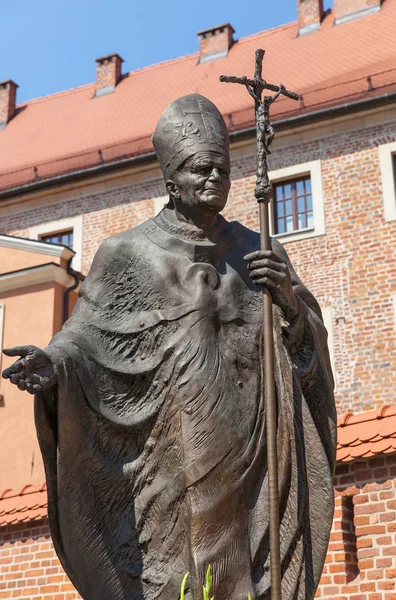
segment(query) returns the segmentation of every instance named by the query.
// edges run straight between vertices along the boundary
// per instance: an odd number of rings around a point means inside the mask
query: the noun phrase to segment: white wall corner
[[[378,147],[383,194],[384,214],[386,222],[396,220],[396,200],[395,177],[393,162],[393,155],[396,154],[396,142],[384,144]]]
[[[269,171],[268,175],[271,183],[285,181],[306,175],[310,175],[314,218],[314,227],[295,231],[289,233],[273,234],[274,223],[273,222],[273,208],[272,211],[272,217],[270,222],[271,234],[275,237],[279,238],[284,242],[288,242],[320,236],[325,234],[325,216],[321,164],[321,160],[315,160],[275,170]]]
[[[333,335],[333,311],[331,306],[324,306],[326,307],[321,307],[324,324],[326,328],[328,335],[328,347],[330,356],[330,360],[334,379],[335,385],[335,392],[337,387],[337,374],[335,366],[334,336]]]
[[[2,355],[3,347],[4,327],[5,308],[5,304],[0,304],[0,377],[2,368],[1,370],[2,361],[3,353]]]
[[[28,233],[30,239],[39,240],[41,235],[45,235],[59,232],[70,229],[73,229],[73,249],[76,254],[73,258],[71,266],[75,271],[81,271],[82,265],[83,228],[83,215],[76,215],[78,216],[68,218],[60,219],[56,221],[48,222],[29,228]]]
[[[169,201],[169,197],[170,196],[166,195],[165,196],[157,197],[158,198],[153,198],[154,210],[154,215],[157,216],[158,214],[164,207],[168,202]]]

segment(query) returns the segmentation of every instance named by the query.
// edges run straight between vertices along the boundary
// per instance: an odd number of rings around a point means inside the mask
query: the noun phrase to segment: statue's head
[[[194,208],[203,212],[218,213],[225,207],[230,187],[230,168],[228,132],[223,117],[215,105],[208,99],[198,94],[192,94],[180,98],[169,105],[160,118],[152,139],[157,156],[163,173],[170,199],[177,208],[181,206]]]

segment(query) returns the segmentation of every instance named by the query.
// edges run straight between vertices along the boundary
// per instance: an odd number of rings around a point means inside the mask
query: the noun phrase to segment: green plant
[[[203,587],[203,600],[214,600],[214,597],[210,598],[210,592],[212,584],[211,566],[209,565],[206,574],[206,579],[205,584]]]
[[[214,600],[214,596],[210,597],[210,592],[212,585],[211,565],[209,565],[206,573],[206,577],[205,584],[203,587],[203,600]],[[180,596],[180,600],[184,600],[185,596],[185,589],[186,583],[190,572],[187,572],[184,577],[181,586]],[[252,594],[248,593],[248,600],[253,600],[251,595]]]
[[[189,572],[187,572],[184,577],[181,585],[180,598],[180,600],[184,600],[185,592],[185,588],[186,584],[189,574]]]

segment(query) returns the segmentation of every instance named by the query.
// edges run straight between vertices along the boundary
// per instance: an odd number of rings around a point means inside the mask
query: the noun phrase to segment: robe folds
[[[189,572],[185,598],[200,600],[207,565],[212,565],[214,600],[246,600],[248,592],[256,599],[270,599],[267,460],[266,455],[265,412],[262,390],[262,302],[260,289],[250,280],[243,256],[259,248],[259,235],[236,222],[230,223],[219,216],[214,241],[202,242],[184,238],[167,226],[166,208],[159,216],[105,241],[96,255],[71,318],[45,350],[56,365],[58,380],[56,387],[35,396],[36,423],[46,471],[50,527],[57,552],[70,579],[85,600],[177,600],[183,575]],[[275,373],[278,411],[278,444],[283,600],[304,600],[313,598],[323,567],[333,515],[332,479],[335,460],[335,414],[332,377],[324,327],[316,300],[299,281],[281,244],[273,239],[273,249],[288,262],[300,313],[292,324],[285,321],[279,308],[274,306]]]

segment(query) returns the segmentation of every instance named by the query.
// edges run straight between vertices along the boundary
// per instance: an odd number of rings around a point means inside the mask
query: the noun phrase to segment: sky
[[[10,78],[19,85],[17,103],[85,84],[95,80],[95,59],[116,52],[124,59],[123,73],[152,64],[196,52],[198,48],[197,31],[228,22],[234,27],[236,39],[295,20],[297,16],[297,0],[167,0],[66,0],[0,0],[1,10],[0,61],[0,82]]]

